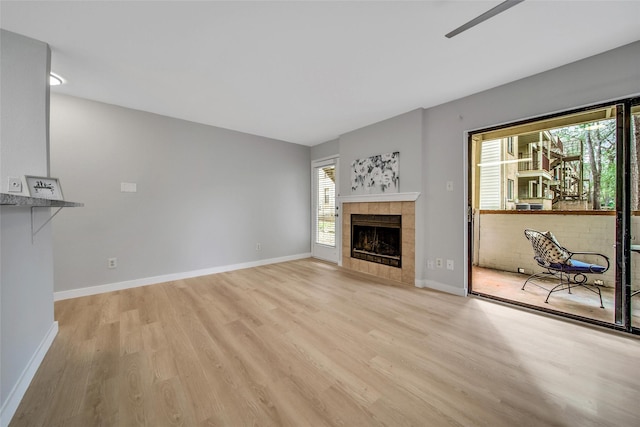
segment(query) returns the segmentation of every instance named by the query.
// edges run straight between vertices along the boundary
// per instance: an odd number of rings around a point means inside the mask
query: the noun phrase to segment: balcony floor
[[[600,308],[598,295],[583,288],[572,289],[571,295],[566,291],[557,292],[551,295],[548,304],[544,302],[547,292],[536,286],[528,284],[524,290],[520,289],[529,275],[491,269],[474,266],[472,272],[472,291],[547,309],[597,320],[614,324],[614,290],[610,287],[601,287],[604,309]],[[640,327],[640,295],[632,297],[632,322],[634,327]],[[555,285],[552,281],[540,282],[540,284],[548,289]]]

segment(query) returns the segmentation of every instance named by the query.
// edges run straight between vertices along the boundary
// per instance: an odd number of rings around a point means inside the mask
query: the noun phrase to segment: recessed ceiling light
[[[59,76],[53,73],[50,73],[49,80],[50,87],[51,86],[55,86],[60,85],[64,83],[64,80]]]

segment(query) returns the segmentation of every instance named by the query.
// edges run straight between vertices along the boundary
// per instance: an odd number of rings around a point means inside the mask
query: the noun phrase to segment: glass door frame
[[[338,264],[341,258],[341,239],[342,233],[341,222],[341,218],[338,214],[340,209],[339,200],[339,156],[331,156],[329,157],[311,161],[311,184],[312,188],[311,213],[311,251],[312,257]],[[316,242],[318,221],[317,222],[318,212],[318,180],[316,172],[317,169],[329,165],[335,165],[335,199],[334,203],[335,207],[335,236],[334,247],[322,244]]]
[[[632,109],[640,107],[640,97],[632,97],[621,102],[624,108],[618,121],[619,128],[617,130],[619,139],[624,140],[624,157],[623,161],[625,165],[624,175],[622,178],[624,196],[622,202],[625,207],[622,218],[624,230],[624,238],[622,242],[621,260],[623,260],[622,277],[621,277],[623,285],[620,289],[620,294],[615,297],[620,299],[624,313],[623,318],[625,329],[633,334],[640,335],[640,325],[634,326],[632,314],[632,297],[633,293],[632,286],[632,279],[640,280],[640,277],[632,277],[632,267],[635,259],[640,262],[639,256],[631,257],[631,242],[633,233],[632,226],[632,207],[631,195],[633,191],[638,191],[637,188],[632,189],[631,168],[632,168],[631,145],[634,141],[634,136],[632,136]],[[637,179],[640,180],[640,172],[639,170]],[[636,153],[636,156],[640,157],[640,153]]]

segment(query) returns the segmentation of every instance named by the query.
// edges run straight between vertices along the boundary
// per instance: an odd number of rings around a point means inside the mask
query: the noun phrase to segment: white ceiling
[[[430,107],[572,62],[640,39],[640,1],[558,1],[528,0],[450,40],[443,35],[502,1],[318,1],[275,2],[153,1],[120,2],[0,1],[0,27],[50,44],[52,51],[52,69],[68,81],[57,92],[310,146],[334,139],[341,134],[420,107]]]

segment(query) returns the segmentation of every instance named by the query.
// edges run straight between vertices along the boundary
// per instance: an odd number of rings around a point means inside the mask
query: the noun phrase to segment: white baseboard
[[[249,268],[271,264],[307,258],[311,257],[311,253],[304,253],[288,256],[261,260],[244,263],[215,267],[193,271],[169,274],[114,283],[94,286],[64,291],[54,292],[54,301],[93,295],[138,287],[201,276]]]
[[[467,289],[463,288],[456,287],[431,280],[426,279],[420,280],[416,279],[415,286],[421,288],[427,288],[436,290],[460,296],[467,297]]]
[[[58,322],[54,321],[49,330],[41,342],[36,351],[33,355],[13,388],[8,395],[0,410],[0,427],[7,427],[14,415],[26,391],[37,371],[58,332]]]

